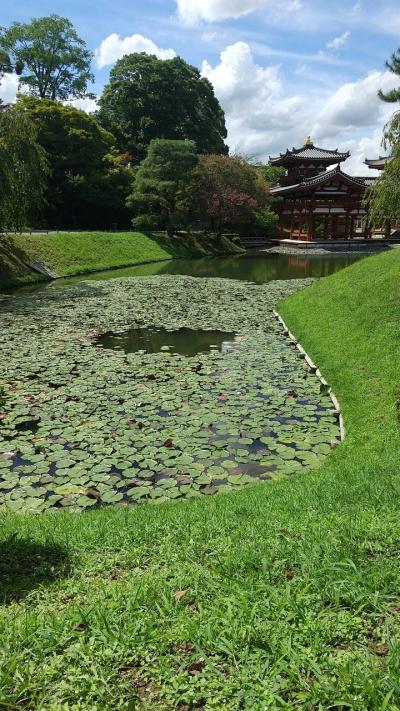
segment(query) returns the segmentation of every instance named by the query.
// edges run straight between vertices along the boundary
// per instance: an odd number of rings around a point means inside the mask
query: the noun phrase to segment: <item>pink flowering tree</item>
[[[253,221],[257,210],[265,207],[269,201],[268,192],[268,184],[255,166],[251,165],[242,156],[202,155],[199,158],[199,176],[198,193],[196,190],[196,198],[199,210],[213,231],[220,235],[224,228],[240,229],[240,227]]]

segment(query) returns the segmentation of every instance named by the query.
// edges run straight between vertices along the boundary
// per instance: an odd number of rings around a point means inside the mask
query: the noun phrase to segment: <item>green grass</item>
[[[201,257],[209,254],[228,253],[238,253],[242,251],[226,238],[222,238],[218,242],[210,237],[198,237],[191,235],[171,238],[159,233],[146,234],[141,232],[122,232],[116,233],[94,232],[83,232],[61,233],[0,235],[0,286],[9,286],[41,280],[39,276],[25,267],[24,263],[35,260],[43,263],[61,276],[66,276],[149,262],[185,257]]]
[[[399,395],[400,292],[400,252],[394,251],[362,261],[289,298],[279,310],[332,384],[343,406],[348,437],[320,469],[292,479],[227,495],[155,507],[111,508],[80,515],[5,516],[1,519],[0,581],[4,602],[0,609],[0,708],[57,711],[105,711],[117,709],[186,710],[343,709],[393,711],[400,709],[400,471],[400,442],[397,403]]]

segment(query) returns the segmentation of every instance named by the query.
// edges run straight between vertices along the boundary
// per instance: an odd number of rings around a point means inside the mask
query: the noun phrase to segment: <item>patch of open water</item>
[[[177,330],[153,327],[155,328],[134,328],[121,332],[107,332],[96,337],[92,342],[106,349],[121,350],[128,354],[142,351],[148,353],[155,353],[167,351],[189,357],[210,352],[214,350],[224,353],[231,349],[236,337],[235,333],[216,330],[197,330],[183,327]]]

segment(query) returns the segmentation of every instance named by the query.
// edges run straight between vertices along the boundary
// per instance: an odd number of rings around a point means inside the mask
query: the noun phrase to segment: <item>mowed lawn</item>
[[[158,506],[144,506],[133,509],[113,507],[86,514],[2,515],[0,551],[0,708],[57,711],[113,711],[117,709],[191,710],[337,709],[394,711],[400,709],[400,448],[399,420],[400,292],[400,251],[395,250],[361,261],[297,294],[280,305],[279,311],[328,379],[342,404],[348,436],[321,468],[300,476],[230,494]]]

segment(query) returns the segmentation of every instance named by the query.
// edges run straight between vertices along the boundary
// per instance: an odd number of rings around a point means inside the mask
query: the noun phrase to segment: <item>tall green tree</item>
[[[5,107],[0,112],[0,228],[18,230],[24,227],[33,217],[43,201],[48,169],[45,153],[37,140],[37,130],[35,125],[28,116],[13,107]]]
[[[386,60],[385,66],[394,74],[400,77],[400,48],[393,52],[388,62]],[[400,85],[397,89],[393,89],[385,93],[383,90],[379,90],[378,95],[380,99],[386,102],[391,103],[395,103],[400,101]]]
[[[224,141],[227,136],[224,113],[215,95],[211,83],[200,75],[199,71],[179,57],[169,60],[162,60],[144,53],[125,55],[110,72],[110,82],[106,86],[99,102],[99,119],[105,127],[119,137],[121,147],[131,153],[138,164],[144,157],[151,140],[158,138],[177,140],[189,139],[195,142],[197,149],[200,153],[228,153]]]
[[[71,22],[66,18],[53,14],[46,17],[32,19],[29,23],[14,22],[9,28],[0,28],[0,50],[8,56],[10,63],[21,67],[20,86],[26,87],[31,95],[42,98],[65,100],[87,96],[87,85],[94,80],[90,70],[92,57],[92,52],[87,49],[85,43],[78,35]]]
[[[63,105],[56,101],[36,99],[32,97],[20,96],[16,106],[19,113],[27,116],[36,124],[38,141],[46,152],[51,170],[46,191],[46,203],[41,212],[41,225],[48,227],[94,228],[109,228],[115,225],[125,226],[129,224],[129,213],[125,205],[126,198],[130,191],[133,173],[129,166],[129,156],[122,155],[116,150],[114,137],[99,125],[95,117],[73,107]]]
[[[185,220],[189,213],[196,182],[196,171],[198,160],[194,142],[162,139],[155,139],[150,144],[147,156],[138,169],[132,194],[128,200],[128,204],[136,210],[137,216],[132,223],[137,227],[158,226],[166,227],[168,234],[172,237],[180,220]]]

